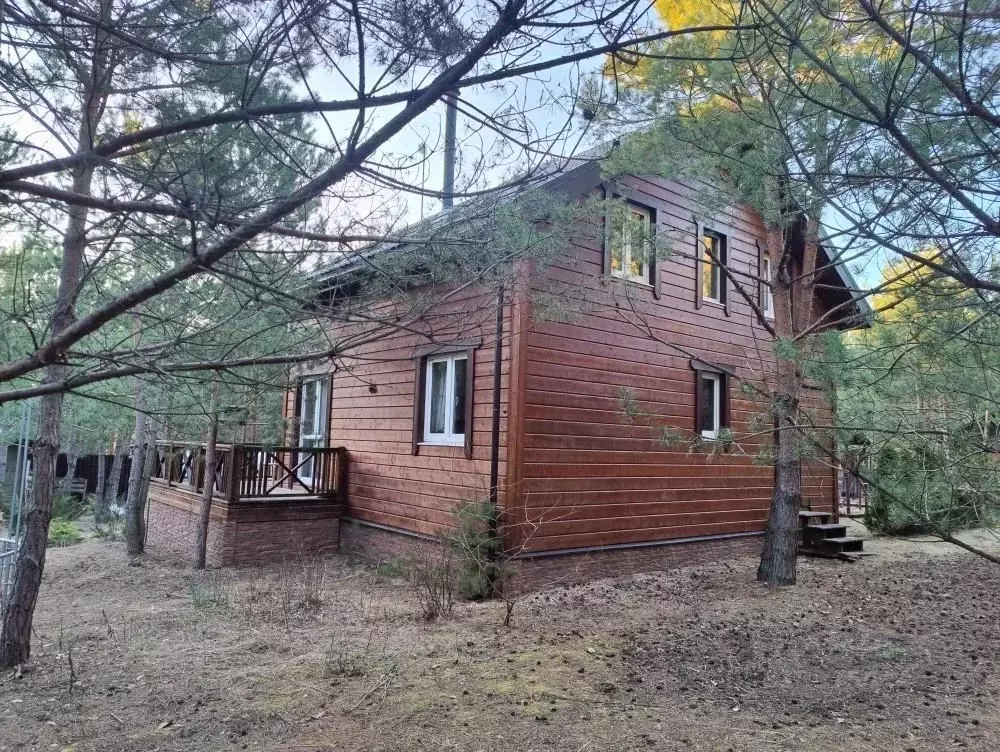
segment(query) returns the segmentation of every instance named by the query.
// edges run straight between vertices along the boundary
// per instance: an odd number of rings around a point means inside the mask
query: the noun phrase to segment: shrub
[[[376,566],[376,574],[380,577],[391,579],[394,578],[403,577],[406,573],[406,562],[400,558],[394,558],[387,561],[380,561]]]
[[[189,580],[189,591],[192,601],[192,605],[197,609],[211,609],[229,606],[231,585],[224,573],[218,570],[209,570]]]
[[[105,521],[96,525],[93,531],[94,536],[101,539],[115,541],[124,539],[124,519],[119,516],[111,516]]]
[[[456,588],[456,575],[455,548],[451,539],[447,536],[443,536],[435,553],[412,559],[409,566],[410,580],[416,591],[418,601],[425,619],[432,620],[452,612]]]
[[[69,545],[83,541],[83,536],[79,529],[73,521],[57,517],[53,517],[50,522],[48,534],[48,541],[50,545],[63,546]]]
[[[464,598],[472,600],[487,599],[494,595],[497,576],[498,560],[502,548],[499,537],[499,518],[496,506],[488,501],[473,501],[460,504],[455,511],[456,523],[452,538],[453,544],[459,554],[460,564],[457,574],[458,592]]]
[[[509,625],[512,612],[520,596],[513,584],[515,550],[507,550],[504,546],[503,521],[496,505],[488,501],[468,501],[455,508],[455,526],[440,538],[440,545],[435,554],[410,560],[410,578],[415,587],[425,618],[432,619],[450,612],[456,595],[469,600],[500,599],[505,605],[504,626]]]
[[[923,446],[885,446],[875,457],[875,476],[865,516],[865,523],[870,529],[889,535],[904,535],[951,531],[978,526],[991,522],[997,511],[1000,492],[993,457],[986,455],[983,466],[971,461],[958,464],[948,457],[955,455],[954,447],[943,447],[929,443]]]
[[[86,499],[75,496],[63,494],[56,494],[53,500],[52,511],[52,517],[66,520],[75,521],[89,511],[91,505]]]

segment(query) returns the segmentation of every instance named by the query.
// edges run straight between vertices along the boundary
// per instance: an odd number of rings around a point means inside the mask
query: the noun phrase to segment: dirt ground
[[[310,750],[461,750],[465,751],[598,750],[983,750],[1000,750],[1000,569],[944,544],[882,540],[867,543],[876,556],[854,564],[803,559],[798,586],[774,592],[755,584],[753,559],[552,589],[517,604],[512,628],[502,628],[500,603],[457,603],[450,618],[424,622],[413,590],[394,566],[356,567],[339,558],[291,562],[269,568],[194,574],[179,562],[151,554],[129,566],[121,544],[92,540],[51,552],[36,620],[33,663],[22,676],[0,675],[0,750]]]

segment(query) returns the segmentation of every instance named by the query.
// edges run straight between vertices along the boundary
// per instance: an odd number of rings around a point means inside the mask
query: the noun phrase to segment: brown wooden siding
[[[460,502],[486,498],[488,491],[491,429],[495,310],[491,292],[472,292],[436,311],[423,325],[435,334],[435,343],[474,339],[479,345],[474,352],[473,429],[472,458],[466,458],[464,446],[421,445],[416,456],[412,452],[415,388],[415,356],[430,340],[412,332],[396,332],[352,353],[333,377],[329,435],[331,445],[348,447],[349,455],[348,515],[355,519],[429,535],[441,533],[455,523],[454,509]],[[506,435],[510,350],[506,342],[501,362],[501,420],[500,471],[502,480],[506,472]],[[506,311],[505,330],[510,324],[510,310]]]
[[[753,319],[748,303],[730,286],[727,312],[709,301],[696,308],[695,225],[727,234],[730,266],[736,273],[756,273],[763,228],[755,214],[738,208],[716,213],[694,205],[690,188],[668,181],[629,180],[634,198],[657,209],[658,236],[668,239],[674,253],[660,263],[658,300],[652,287],[604,279],[599,226],[582,233],[566,256],[525,283],[528,265],[522,265],[522,288],[506,311],[502,364],[501,499],[513,522],[521,522],[510,542],[530,533],[524,547],[533,552],[761,531],[765,525],[774,471],[753,458],[771,440],[766,426],[750,437],[749,423],[762,408],[740,391],[738,379],[732,379],[730,417],[740,444],[729,454],[666,447],[656,439],[660,425],[693,432],[695,407],[692,357],[731,366],[740,379],[758,380],[771,364],[769,336]],[[347,517],[422,534],[436,534],[454,524],[453,510],[460,501],[485,498],[488,490],[493,360],[493,310],[491,293],[471,293],[436,312],[426,324],[439,341],[481,339],[474,358],[473,457],[465,458],[463,447],[421,446],[417,455],[411,453],[414,392],[414,357],[427,338],[410,332],[392,334],[354,352],[333,377],[328,441],[350,451]],[[814,506],[835,504],[834,474],[822,463],[810,463],[803,476],[805,499]],[[574,314],[571,321],[545,322],[527,286],[558,293]],[[629,389],[645,415],[629,423],[622,411],[622,388]],[[820,423],[830,414],[821,392],[810,391],[802,395]],[[286,399],[286,415],[294,415],[294,393]]]
[[[526,336],[523,457],[519,490],[524,517],[541,524],[526,546],[530,550],[542,551],[760,531],[765,528],[772,487],[773,469],[754,460],[760,448],[771,443],[766,425],[753,434],[750,424],[762,407],[741,392],[737,379],[731,385],[730,420],[739,442],[729,455],[684,447],[669,448],[657,439],[660,426],[669,426],[694,437],[695,385],[691,357],[733,367],[738,377],[756,382],[772,365],[768,334],[753,318],[752,309],[731,284],[728,296],[729,316],[723,307],[706,301],[696,309],[695,225],[726,234],[730,267],[735,274],[756,273],[764,229],[757,215],[739,208],[713,213],[692,203],[690,189],[672,182],[628,179],[632,198],[657,210],[658,237],[667,238],[673,253],[659,264],[660,299],[650,287],[602,278],[603,254],[599,231],[582,232],[571,250],[536,282],[536,287],[562,290],[563,295],[575,298],[576,317],[569,323],[534,322]],[[834,504],[833,474],[823,463],[809,463],[803,474],[804,496],[813,506]],[[820,392],[806,392],[802,398],[819,420],[830,411]],[[623,412],[622,390],[628,390],[644,414],[631,422]]]

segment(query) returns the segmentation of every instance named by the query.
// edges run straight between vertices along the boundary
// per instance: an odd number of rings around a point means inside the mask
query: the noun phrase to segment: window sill
[[[614,281],[626,283],[653,290],[654,285],[647,281],[642,279],[635,279],[619,276],[613,274],[609,276]]]
[[[464,439],[458,442],[428,441],[424,441],[418,442],[418,446],[439,447],[464,448],[465,444]]]
[[[721,301],[715,299],[702,297],[702,303],[705,305],[709,305],[723,309],[726,308],[726,304]]]

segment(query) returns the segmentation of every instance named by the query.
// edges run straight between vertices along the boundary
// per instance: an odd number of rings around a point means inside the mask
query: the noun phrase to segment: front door
[[[326,440],[326,416],[328,412],[328,379],[324,377],[303,380],[301,388],[299,446],[304,447],[324,447]],[[304,484],[312,485],[317,469],[317,465],[313,455],[302,452],[298,460],[298,474]]]

